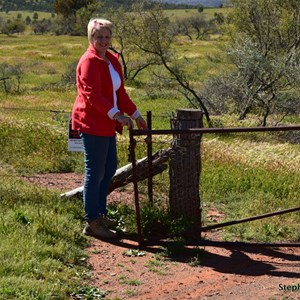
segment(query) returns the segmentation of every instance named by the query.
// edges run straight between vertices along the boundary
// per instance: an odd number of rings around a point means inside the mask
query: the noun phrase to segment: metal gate
[[[132,164],[133,178],[135,204],[137,228],[138,234],[138,239],[139,245],[143,245],[147,243],[142,236],[141,224],[139,192],[136,171],[136,158],[135,149],[136,143],[135,136],[146,136],[147,144],[147,150],[149,168],[148,191],[149,200],[152,201],[153,190],[151,173],[152,141],[152,137],[155,135],[197,135],[217,133],[217,134],[230,133],[268,132],[275,131],[300,131],[300,125],[292,126],[258,127],[252,127],[248,128],[244,127],[230,128],[199,128],[181,129],[159,130],[151,130],[151,112],[148,112],[147,116],[148,126],[148,130],[130,129],[130,160]],[[274,212],[237,220],[202,227],[200,224],[200,228],[194,232],[195,238],[189,240],[189,245],[194,245],[203,246],[207,245],[221,247],[230,246],[234,247],[239,246],[250,246],[281,247],[300,247],[300,243],[261,243],[235,242],[219,241],[201,240],[201,233],[211,230],[224,227],[252,221],[293,212],[300,211],[300,206]]]

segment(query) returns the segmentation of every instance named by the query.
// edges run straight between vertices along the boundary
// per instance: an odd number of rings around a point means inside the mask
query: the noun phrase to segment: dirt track
[[[275,249],[258,247],[229,248],[207,247],[187,247],[171,258],[166,259],[160,255],[162,247],[158,245],[139,250],[136,241],[124,240],[108,243],[91,238],[88,250],[92,274],[91,285],[107,292],[105,299],[129,299],[140,300],[149,299],[158,300],[209,299],[258,300],[262,299],[283,300],[300,299],[300,248],[279,248]],[[60,189],[64,192],[82,185],[82,175],[74,174],[49,174],[35,177],[29,181],[39,184]],[[118,201],[132,197],[128,192],[113,192],[109,197],[109,201]]]
[[[107,299],[153,299],[157,300],[164,299],[247,299],[300,299],[300,248],[285,248],[275,249],[246,247],[237,249],[228,249],[212,247],[200,247],[205,251],[196,257],[192,247],[187,247],[182,253],[168,260],[158,260],[159,247],[152,247],[143,249],[145,256],[131,257],[127,256],[128,249],[136,249],[137,243],[128,240],[124,240],[114,244],[91,239],[91,246],[88,250],[90,254],[90,261],[93,272],[93,285],[108,292]],[[132,285],[139,280],[139,286]]]

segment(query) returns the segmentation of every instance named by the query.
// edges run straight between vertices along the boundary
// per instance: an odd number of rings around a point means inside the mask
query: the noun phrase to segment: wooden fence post
[[[200,181],[201,163],[200,150],[201,134],[175,134],[173,138],[173,143],[170,156],[169,168],[170,186],[169,198],[170,210],[174,218],[178,218],[182,217],[187,220],[191,221],[192,230],[197,230],[201,228],[201,216],[200,193]],[[202,120],[203,114],[200,110],[184,109],[177,109],[177,116],[171,119],[171,125],[172,129],[179,129],[202,128],[203,124]]]

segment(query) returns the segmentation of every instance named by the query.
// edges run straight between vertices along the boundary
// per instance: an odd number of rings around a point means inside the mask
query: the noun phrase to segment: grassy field
[[[197,9],[178,9],[174,10],[165,10],[166,15],[171,18],[183,18],[188,17],[194,14],[198,14],[199,13]],[[1,17],[5,20],[15,18],[19,15],[25,20],[27,16],[33,19],[33,14],[36,12],[32,11],[11,11],[7,13],[1,11],[0,13],[0,17]],[[205,17],[209,19],[213,18],[215,13],[221,13],[225,15],[230,11],[230,8],[205,8],[202,13],[203,13]],[[52,18],[52,14],[48,12],[37,12],[38,14],[38,18],[39,20]]]
[[[21,81],[21,93],[6,94],[2,91],[0,95],[0,146],[1,150],[0,185],[0,299],[70,299],[70,294],[78,292],[78,286],[84,285],[89,276],[84,249],[88,241],[80,234],[83,223],[83,213],[80,201],[66,201],[59,197],[60,191],[47,189],[27,183],[21,177],[41,173],[64,172],[83,172],[82,153],[67,152],[67,130],[68,116],[76,96],[75,88],[58,89],[56,84],[72,62],[76,62],[87,47],[87,39],[82,37],[19,35],[9,37],[2,35],[0,39],[0,61],[12,65],[21,64],[24,74]],[[236,219],[287,208],[299,205],[300,185],[300,146],[285,142],[279,134],[233,134],[229,135],[204,135],[202,145],[201,197],[205,224],[210,222],[206,217],[206,212],[213,207],[224,214],[224,220]],[[300,213],[294,213],[227,228],[223,234],[224,239],[233,239],[263,241],[300,241]],[[153,111],[153,129],[170,129],[170,114],[178,109],[190,106],[186,100],[171,92],[165,91],[156,92],[155,97],[145,87],[143,83],[127,83],[128,92],[136,102],[142,112]],[[190,65],[202,71],[196,73],[195,78],[200,84],[208,76],[228,67],[222,48],[222,40],[192,41],[182,38],[177,41],[177,48],[181,54],[180,59],[190,59]],[[166,172],[155,178],[155,200],[168,201],[168,174]],[[128,132],[119,138],[119,165],[128,164]],[[223,127],[255,125],[255,119],[240,123],[236,122],[234,116],[223,116],[220,121]],[[160,136],[155,138],[154,149],[163,149],[170,146],[171,136]],[[138,140],[138,156],[144,156],[146,148],[142,138]],[[299,123],[299,117],[295,116],[292,122]],[[142,77],[145,83],[148,79],[146,72]],[[139,187],[145,190],[145,183]]]
[[[167,16],[174,19],[180,19],[187,18],[195,14],[200,14],[197,9],[178,9],[176,10],[165,10]],[[230,10],[230,8],[205,8],[201,14],[203,14],[206,20],[207,19],[211,19],[214,17],[215,13],[222,13],[223,15],[227,15]]]
[[[30,17],[33,21],[34,17],[33,19],[34,12],[38,14],[38,20],[48,19],[52,17],[52,14],[48,12],[44,12],[26,11],[9,11],[8,13],[1,11],[0,13],[0,17],[4,19],[4,20],[17,18],[19,14],[24,21],[27,17]]]

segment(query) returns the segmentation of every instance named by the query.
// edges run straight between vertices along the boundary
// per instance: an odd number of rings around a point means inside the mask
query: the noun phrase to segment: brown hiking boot
[[[109,229],[104,223],[101,217],[97,219],[90,221],[92,222],[87,223],[84,229],[83,230],[83,234],[97,238],[102,239],[110,239],[115,238],[117,234],[116,233],[115,231]]]
[[[118,222],[116,220],[108,218],[107,216],[102,216],[100,217],[102,222],[102,223],[110,229],[114,229],[118,226]]]

